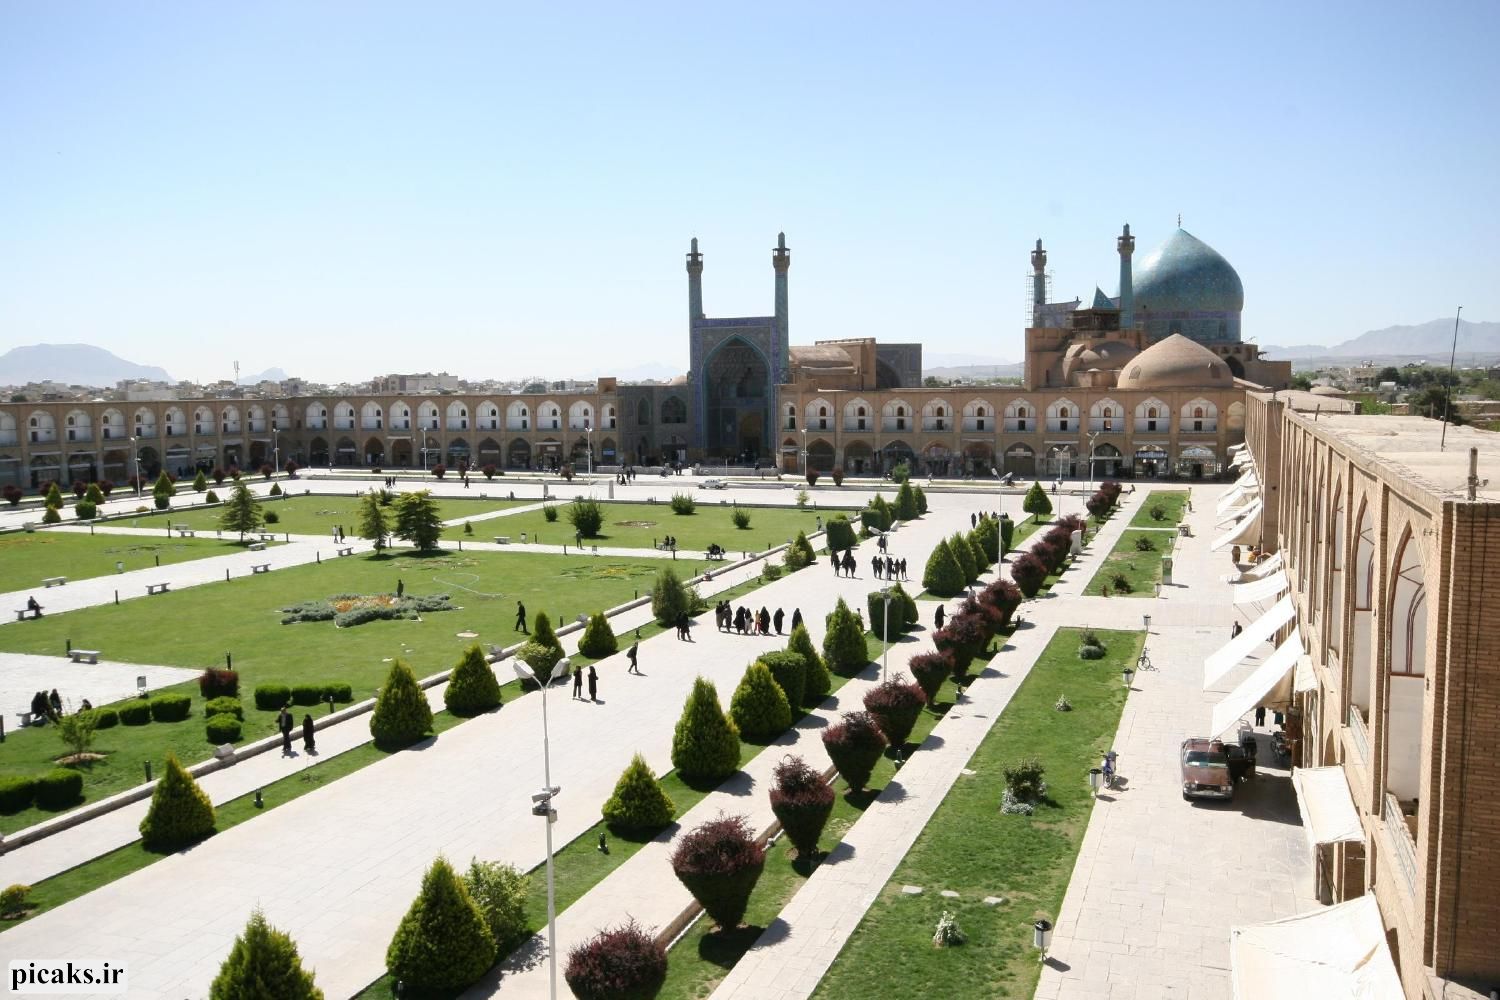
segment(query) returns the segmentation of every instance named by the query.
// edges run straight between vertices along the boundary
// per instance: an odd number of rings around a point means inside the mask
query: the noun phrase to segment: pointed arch
[[[523,431],[531,429],[531,410],[523,400],[514,400],[507,406],[506,429],[512,431]],[[525,452],[529,461],[529,447]]]
[[[1096,432],[1110,433],[1124,431],[1124,410],[1120,403],[1112,398],[1106,397],[1094,402],[1090,408],[1090,430]]]
[[[1005,431],[1012,433],[1030,433],[1037,429],[1037,413],[1035,405],[1028,399],[1024,397],[1010,400],[1005,409]]]
[[[384,411],[380,404],[372,399],[361,405],[360,424],[362,430],[378,430],[383,429],[384,419]],[[367,454],[370,449],[366,448]]]
[[[1079,410],[1077,404],[1066,396],[1054,400],[1047,408],[1047,431],[1057,433],[1070,433],[1079,430]]]
[[[941,397],[926,401],[922,409],[922,430],[929,432],[938,432],[951,430],[953,426],[953,409],[950,403]]]
[[[806,416],[805,425],[807,429],[814,431],[825,431],[833,429],[833,408],[829,401],[821,397],[817,397],[805,405]]]
[[[475,429],[490,430],[498,430],[500,426],[500,411],[496,403],[488,398],[480,402],[475,410]]]
[[[865,398],[857,397],[844,405],[844,420],[843,427],[844,431],[859,432],[870,431],[875,428],[875,423],[872,406]]]
[[[1135,429],[1137,433],[1170,433],[1170,409],[1164,401],[1154,395],[1139,402],[1135,408]]]
[[[193,434],[198,435],[211,435],[215,433],[215,418],[212,410],[205,406],[195,407],[193,418]]]
[[[355,428],[356,412],[352,403],[347,400],[341,400],[334,406],[333,417],[333,425],[335,430],[351,430]]]
[[[447,429],[451,431],[463,431],[469,429],[469,413],[467,405],[460,401],[455,400],[448,405],[446,411]]]
[[[164,418],[164,432],[166,436],[183,436],[187,434],[188,424],[185,411],[178,407],[172,406],[165,411]]]
[[[100,434],[101,440],[117,440],[127,437],[125,417],[118,409],[111,407],[105,409],[100,416]]]
[[[568,423],[569,429],[576,430],[584,430],[595,427],[593,405],[585,400],[579,400],[572,403],[569,408]]]
[[[544,401],[537,407],[536,429],[559,430],[562,426],[562,412],[559,404],[549,399]]]
[[[993,403],[987,399],[977,398],[966,402],[962,412],[962,430],[971,433],[989,433],[994,431],[996,427],[995,415],[996,411]],[[987,462],[993,459],[991,455]]]
[[[1213,401],[1204,397],[1197,397],[1184,404],[1180,414],[1180,427],[1184,432],[1199,433],[1215,433],[1218,428],[1218,407]]]
[[[882,408],[882,429],[887,432],[908,433],[914,426],[914,412],[912,406],[907,400],[899,398],[887,401]]]

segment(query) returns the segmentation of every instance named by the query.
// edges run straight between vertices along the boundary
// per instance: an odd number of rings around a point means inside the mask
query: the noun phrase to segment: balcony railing
[[[1391,853],[1406,882],[1407,889],[1415,896],[1417,877],[1416,845],[1407,823],[1407,818],[1395,796],[1386,793],[1383,802],[1383,817],[1392,848]]]
[[[1348,724],[1355,749],[1361,762],[1369,761],[1369,741],[1366,726],[1359,707],[1351,704],[1348,713]]]

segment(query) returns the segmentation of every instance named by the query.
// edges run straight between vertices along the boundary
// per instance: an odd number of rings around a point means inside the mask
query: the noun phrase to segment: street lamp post
[[[272,426],[273,440],[273,475],[281,470],[281,465],[279,459],[279,430],[273,422]]]
[[[590,422],[585,421],[585,429],[587,437],[587,475],[591,481],[592,473],[592,430]]]
[[[137,499],[139,500],[142,494],[142,489],[141,474],[139,461],[138,440],[134,435],[129,438],[131,445],[135,472]]]
[[[548,683],[542,681],[524,661],[512,657],[513,670],[520,679],[536,682],[541,690],[543,715],[544,786],[541,791],[532,794],[533,814],[545,818],[548,940],[548,952],[550,983],[550,997],[555,1000],[557,993],[556,946],[555,935],[555,887],[551,825],[556,821],[556,811],[552,807],[552,799],[561,792],[560,786],[552,786],[550,778],[550,756],[546,694]],[[556,665],[566,671],[570,663],[565,657]]]
[[[1088,436],[1089,454],[1088,463],[1087,486],[1086,493],[1092,493],[1092,486],[1094,470],[1095,456],[1095,441],[1101,432],[1094,432]]]
[[[883,600],[883,612],[882,635],[883,648],[882,653],[882,682],[887,681],[887,671],[889,640],[889,612],[892,595],[891,589],[889,585],[882,588],[881,593]]]
[[[801,428],[802,442],[803,473],[805,478],[809,470],[809,456],[807,448],[807,427]]]

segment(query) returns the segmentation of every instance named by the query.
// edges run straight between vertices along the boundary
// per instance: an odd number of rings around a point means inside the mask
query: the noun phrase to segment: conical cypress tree
[[[672,755],[672,764],[685,778],[723,780],[738,769],[740,752],[739,734],[733,722],[726,717],[720,705],[715,687],[709,679],[698,677],[674,732]]]
[[[832,690],[832,679],[821,656],[814,645],[804,624],[798,624],[789,637],[787,650],[801,654],[806,662],[804,693],[804,700],[808,702],[825,698]]]
[[[210,1000],[323,1000],[324,993],[316,987],[313,975],[303,969],[297,947],[289,936],[268,924],[258,908],[253,913],[242,935],[238,936],[230,953],[210,987]]]
[[[951,597],[964,590],[966,582],[963,578],[963,570],[953,553],[946,539],[939,542],[929,557],[923,576],[923,586],[930,593],[939,597]]]
[[[396,659],[380,692],[370,723],[371,732],[377,745],[387,749],[399,749],[410,745],[426,736],[432,728],[432,713],[425,696],[408,665],[402,659]]]
[[[990,562],[986,549],[976,529],[963,536],[976,565],[976,576],[986,570]]]
[[[489,710],[501,704],[501,694],[499,682],[486,660],[479,645],[474,644],[462,656],[452,673],[444,695],[444,703],[449,711],[458,716],[472,716]]]
[[[45,502],[45,506],[49,509],[60,509],[64,503],[59,486],[55,480],[49,486],[46,493]]]
[[[1023,511],[1034,516],[1037,521],[1050,514],[1053,508],[1050,500],[1039,481],[1036,481],[1028,491],[1023,501],[1022,506]]]
[[[909,521],[915,519],[918,515],[918,508],[915,491],[910,481],[902,483],[897,493],[893,507],[893,511],[896,517],[903,521]]]
[[[204,472],[200,469],[197,473],[193,481],[192,487],[195,492],[202,493],[206,489],[207,481]]]
[[[534,617],[530,642],[554,650],[555,654],[552,660],[553,665],[566,655],[545,611],[540,611]],[[546,671],[545,676],[535,663],[527,661],[537,672],[538,679],[545,683],[551,679],[551,666]]]
[[[675,807],[642,755],[637,753],[622,774],[609,800],[604,804],[602,812],[604,820],[612,826],[629,830],[655,830],[670,823],[675,813]]]
[[[425,990],[458,989],[471,985],[487,972],[496,957],[496,943],[483,915],[447,861],[439,856],[424,876],[420,893],[402,920],[388,948],[386,961],[389,972],[408,987]]]
[[[580,653],[595,660],[612,655],[618,651],[618,641],[602,611],[591,616],[579,641],[578,648]]]
[[[928,503],[924,491],[920,485],[916,485],[914,489],[918,512],[919,516],[924,515],[928,510]]]
[[[869,663],[869,655],[863,632],[858,619],[841,597],[827,619],[827,629],[823,643],[823,654],[829,670],[844,676],[854,676]]]
[[[961,533],[956,533],[949,540],[950,551],[960,566],[965,586],[978,576],[978,568],[975,563],[973,552]]]
[[[168,753],[163,774],[153,793],[150,809],[139,826],[145,848],[155,851],[172,851],[196,842],[212,833],[216,827],[214,809],[208,796],[181,765],[173,754]]]
[[[791,723],[791,708],[786,696],[765,664],[757,661],[747,669],[731,700],[730,715],[743,736],[749,740],[770,740],[785,732]]]

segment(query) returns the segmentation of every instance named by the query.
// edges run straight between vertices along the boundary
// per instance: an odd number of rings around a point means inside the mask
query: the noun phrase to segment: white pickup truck
[[[701,484],[701,488],[708,489],[725,489],[729,485],[726,481],[715,478],[706,478]]]

